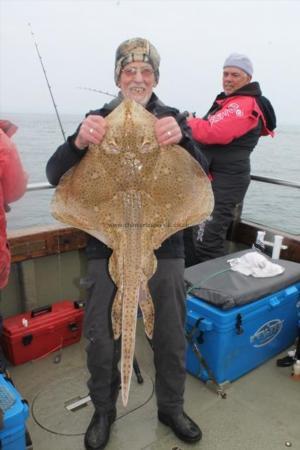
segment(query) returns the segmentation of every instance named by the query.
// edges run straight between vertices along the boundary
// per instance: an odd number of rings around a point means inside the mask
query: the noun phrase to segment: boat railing
[[[255,181],[284,186],[300,189],[300,183],[292,181],[289,181],[281,179],[267,177],[254,175],[251,175],[251,180]],[[37,183],[32,183],[28,184],[27,189],[28,192],[33,191],[55,188],[55,186],[53,186],[47,182],[41,182]]]
[[[27,190],[28,192],[35,191],[43,190],[48,189],[54,188],[56,187],[46,182],[40,182],[38,183],[29,183],[27,186]]]

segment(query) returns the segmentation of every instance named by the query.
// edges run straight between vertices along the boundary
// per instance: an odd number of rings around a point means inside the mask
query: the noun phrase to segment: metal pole
[[[251,179],[255,181],[263,182],[273,184],[290,187],[297,188],[299,189],[300,187],[300,183],[292,181],[292,182],[280,179],[271,178],[267,177],[252,175],[251,174]]]
[[[36,191],[48,189],[55,188],[55,186],[53,186],[50,184],[46,182],[41,182],[39,183],[31,183],[27,185],[27,191]]]

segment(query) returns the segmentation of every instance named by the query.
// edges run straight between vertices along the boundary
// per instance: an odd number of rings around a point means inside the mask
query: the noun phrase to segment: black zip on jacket
[[[191,131],[186,121],[186,115],[181,113],[176,109],[165,105],[159,100],[157,96],[153,93],[145,109],[159,118],[170,116],[174,117],[180,126],[183,137],[179,145],[186,149],[199,163],[206,172],[207,170],[207,162],[198,145],[192,138]],[[80,129],[80,124],[75,133],[68,137],[67,141],[59,147],[49,160],[46,167],[46,173],[48,181],[53,185],[57,185],[62,175],[68,170],[80,161],[88,149],[80,150],[73,144]],[[155,251],[156,258],[184,258],[183,232],[179,231],[164,241],[159,249]],[[87,259],[106,258],[110,257],[112,250],[100,241],[93,237],[89,236],[86,251]],[[117,98],[106,104],[100,109],[91,111],[86,115],[100,115],[105,117],[117,107],[122,102],[122,97],[120,94]]]

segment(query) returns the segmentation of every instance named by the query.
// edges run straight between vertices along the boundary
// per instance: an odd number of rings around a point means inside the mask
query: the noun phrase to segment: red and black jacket
[[[274,135],[273,131],[276,126],[276,119],[274,111],[269,100],[262,96],[262,92],[257,82],[253,82],[248,84],[231,94],[227,96],[223,93],[219,94],[207,114],[202,118],[193,118],[188,121],[194,139],[199,142],[209,164],[211,172],[231,172],[230,165],[233,163],[239,163],[241,170],[250,171],[249,157],[251,152],[256,145],[260,136]]]

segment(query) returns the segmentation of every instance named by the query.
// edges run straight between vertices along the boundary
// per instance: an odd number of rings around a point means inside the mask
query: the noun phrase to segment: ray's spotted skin
[[[125,407],[128,401],[135,345],[137,310],[139,305],[142,311],[146,334],[151,340],[154,324],[154,307],[148,287],[148,281],[155,272],[157,263],[154,252],[164,240],[181,229],[200,223],[209,216],[213,208],[213,199],[210,183],[198,163],[190,156],[186,150],[177,145],[159,147],[155,137],[154,128],[155,117],[142,106],[131,100],[124,100],[107,118],[108,128],[104,139],[100,145],[90,145],[89,150],[79,164],[68,171],[62,178],[56,190],[52,203],[52,213],[56,219],[87,232],[103,242],[114,250],[109,262],[110,274],[118,289],[114,301],[112,311],[112,327],[115,340],[122,336],[121,374],[122,388],[122,399]]]

